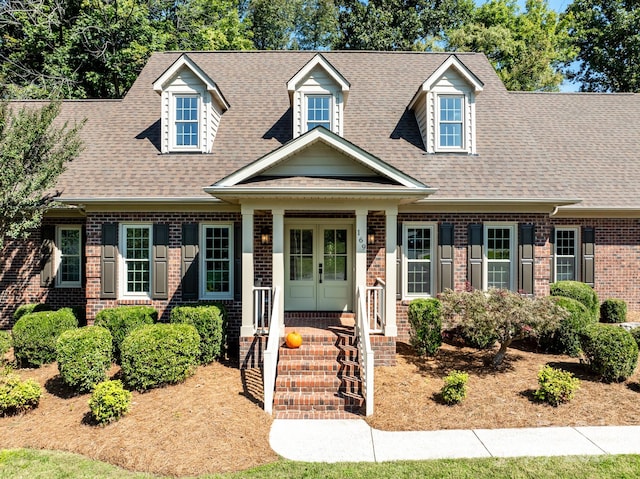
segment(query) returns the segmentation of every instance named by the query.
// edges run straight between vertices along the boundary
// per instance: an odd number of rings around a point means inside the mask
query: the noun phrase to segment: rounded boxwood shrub
[[[539,388],[533,394],[535,399],[545,402],[553,406],[558,406],[559,404],[568,402],[575,397],[575,393],[580,387],[580,380],[574,377],[572,373],[560,369],[556,369],[546,365],[539,371],[538,378]]]
[[[64,308],[57,311],[45,311],[26,314],[17,321],[12,329],[15,360],[21,366],[33,366],[38,367],[56,360],[56,343],[58,338],[64,331],[77,328],[78,322],[71,309]]]
[[[638,345],[640,350],[640,327],[636,328],[632,328],[630,332],[633,337]]]
[[[137,390],[142,391],[158,386],[180,382],[193,373],[197,365],[200,352],[200,338],[195,327],[188,324],[164,324],[158,323],[139,327],[131,332],[124,340],[121,346],[121,356],[122,370],[126,383],[131,387]]]
[[[550,292],[552,296],[561,296],[575,299],[584,305],[590,313],[595,321],[598,320],[600,308],[598,298],[596,292],[588,284],[576,281],[559,281],[550,285]]]
[[[552,298],[557,305],[568,311],[569,316],[561,320],[557,328],[550,332],[543,334],[539,339],[540,346],[545,350],[560,354],[566,354],[573,357],[578,357],[581,352],[581,348],[580,339],[587,325],[595,323],[595,321],[591,314],[584,305],[576,300],[566,297],[558,296]]]
[[[36,381],[29,379],[22,381],[18,375],[14,373],[13,374],[9,368],[5,368],[0,374],[0,415],[6,415],[20,413],[37,406],[42,393],[40,385]]]
[[[158,313],[153,307],[147,306],[122,306],[114,308],[107,308],[100,311],[96,314],[94,325],[103,327],[109,330],[112,336],[113,358],[116,363],[120,363],[120,350],[122,342],[129,333],[140,326],[155,323],[158,317]]]
[[[173,308],[170,315],[170,323],[182,324],[191,324],[196,328],[200,337],[200,352],[199,359],[202,364],[207,364],[219,358],[223,354],[224,328],[224,322],[223,311],[216,305],[187,305]]]
[[[625,301],[620,299],[607,299],[600,305],[600,321],[604,323],[621,323],[626,321],[627,311],[627,305]]]
[[[467,397],[467,384],[469,377],[468,373],[460,371],[454,370],[444,378],[444,384],[440,392],[442,399],[445,404],[451,405],[458,404]]]
[[[117,420],[128,412],[130,407],[132,395],[129,391],[125,390],[120,380],[112,380],[102,382],[96,385],[89,401],[89,405],[93,419],[100,424],[106,424]]]
[[[582,349],[587,361],[590,370],[606,382],[615,382],[624,381],[633,374],[638,362],[638,346],[632,335],[623,328],[599,323],[595,323],[586,327],[581,339]]]
[[[59,372],[64,382],[71,387],[80,392],[88,392],[98,383],[106,379],[107,372],[111,365],[112,341],[110,332],[105,328],[98,326],[88,326],[82,328],[64,331],[57,340],[57,359]]]
[[[34,312],[49,311],[53,310],[51,306],[47,304],[37,303],[28,303],[30,304],[25,304],[18,307],[15,311],[13,315],[14,320],[16,321],[25,315]]]
[[[433,298],[426,299],[415,299],[409,304],[408,313],[408,319],[411,327],[410,334],[411,344],[419,355],[426,355],[433,356],[442,344],[442,306],[440,300]]]

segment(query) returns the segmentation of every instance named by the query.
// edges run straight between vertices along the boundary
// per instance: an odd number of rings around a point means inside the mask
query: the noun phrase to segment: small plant
[[[10,331],[2,330],[4,331],[0,331],[0,363],[6,354],[10,349],[12,345],[12,339]]]
[[[638,345],[638,346],[640,350],[640,327],[636,328],[632,328],[630,332],[634,339]]]
[[[112,336],[113,358],[116,363],[120,364],[120,353],[121,345],[125,337],[133,330],[143,325],[152,324],[157,321],[158,313],[153,307],[147,306],[121,306],[114,308],[106,308],[98,312],[95,319],[94,325],[103,327],[109,330]]]
[[[542,368],[538,374],[539,389],[534,392],[534,396],[537,400],[546,402],[553,406],[568,402],[575,397],[575,393],[580,387],[580,380],[574,377],[572,373],[558,369],[553,368],[547,365]]]
[[[560,296],[555,296],[550,298],[559,306],[566,310],[569,315],[560,321],[557,328],[542,335],[539,339],[539,344],[542,349],[559,354],[566,354],[573,357],[578,357],[581,353],[580,337],[588,325],[595,323],[595,319],[583,304],[573,299]]]
[[[575,299],[583,304],[591,314],[594,321],[598,320],[600,309],[599,301],[596,293],[593,288],[585,283],[574,281],[559,281],[550,285],[550,294],[553,296],[561,296]]]
[[[197,305],[193,306],[182,306],[176,307],[171,311],[170,320],[171,323],[183,323],[195,326],[200,336],[200,362],[203,364],[208,364],[222,356],[224,343],[224,311],[217,305]]]
[[[111,365],[112,343],[111,335],[107,329],[97,326],[88,326],[82,328],[66,331],[61,334],[57,342],[57,359],[59,372],[64,382],[79,392],[88,392],[98,383],[106,379],[108,369]]]
[[[590,370],[606,382],[617,382],[624,381],[632,375],[637,365],[638,359],[638,345],[631,333],[620,327],[599,323],[595,323],[587,327],[581,339],[582,349]]]
[[[40,303],[28,303],[30,304],[25,304],[18,307],[15,311],[13,315],[14,322],[16,321],[25,315],[35,312],[47,311],[51,311],[52,309],[51,305]]]
[[[408,319],[411,326],[410,336],[412,345],[420,356],[426,355],[433,356],[442,344],[442,306],[439,300],[434,298],[416,299],[411,302],[408,309]]]
[[[454,370],[444,378],[444,385],[441,390],[441,396],[444,403],[450,405],[457,404],[467,397],[467,391],[468,373],[460,371]]]
[[[627,311],[627,305],[625,301],[620,299],[607,299],[600,305],[600,321],[604,323],[621,323],[626,321]]]
[[[40,386],[36,381],[29,379],[22,381],[18,375],[12,372],[10,368],[5,368],[0,374],[0,415],[7,415],[19,413],[26,411],[37,406],[39,402],[42,392]]]
[[[125,390],[120,380],[111,380],[102,382],[96,385],[89,401],[89,405],[92,416],[97,423],[104,425],[117,420],[129,411],[132,397],[131,392]]]

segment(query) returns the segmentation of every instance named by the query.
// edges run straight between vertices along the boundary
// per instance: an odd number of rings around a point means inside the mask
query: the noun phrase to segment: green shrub
[[[129,333],[140,326],[153,323],[157,321],[158,315],[157,311],[152,307],[148,306],[121,306],[114,308],[107,308],[100,311],[96,314],[94,325],[103,327],[109,330],[112,336],[113,358],[116,363],[120,363],[120,351],[122,342]]]
[[[36,381],[29,379],[22,381],[18,375],[11,372],[10,368],[5,368],[0,374],[0,415],[5,415],[23,412],[37,406],[42,392],[40,386]]]
[[[575,397],[575,393],[580,387],[580,380],[574,377],[572,373],[559,369],[555,369],[547,365],[542,368],[538,374],[539,389],[534,392],[534,396],[537,400],[546,402],[554,406],[558,406],[559,404],[568,402]]]
[[[559,323],[557,328],[542,335],[539,340],[539,345],[545,350],[560,354],[566,354],[573,357],[578,357],[581,352],[580,338],[583,333],[586,326],[595,322],[591,314],[583,304],[574,299],[560,296],[550,298],[559,306],[568,312],[568,316],[562,319]]]
[[[107,329],[97,326],[88,326],[82,328],[64,331],[57,340],[57,359],[59,372],[65,383],[79,392],[88,392],[98,383],[106,379],[107,372],[111,365],[112,343],[111,335]]]
[[[193,373],[197,365],[200,352],[200,338],[195,327],[188,324],[158,324],[144,325],[134,330],[124,339],[121,348],[122,371],[126,382],[130,387],[141,391],[162,385],[180,382]]]
[[[2,330],[4,331],[0,331],[0,360],[1,362],[4,356],[10,349],[12,345],[12,341],[11,332],[7,330]]]
[[[433,298],[427,299],[416,299],[411,302],[408,309],[408,318],[411,328],[410,337],[412,346],[416,349],[417,354],[433,356],[442,344],[442,308],[440,300]]]
[[[16,321],[23,316],[34,312],[51,311],[52,307],[48,304],[36,303],[30,303],[19,306],[16,310],[13,315],[13,319]]]
[[[102,382],[96,385],[89,401],[89,406],[94,420],[100,424],[106,424],[117,420],[129,411],[132,396],[131,392],[124,389],[121,381],[116,380]]]
[[[620,299],[607,299],[600,305],[600,321],[604,323],[621,323],[626,321],[627,311],[627,305],[625,301]]]
[[[630,332],[633,337],[638,345],[640,350],[640,327],[636,328],[632,328]]]
[[[467,391],[468,373],[454,370],[444,378],[444,385],[441,390],[441,396],[444,403],[450,405],[460,403],[465,397],[466,399]]]
[[[200,338],[200,352],[199,359],[202,364],[210,363],[220,357],[223,353],[224,325],[223,311],[216,305],[190,305],[176,307],[171,311],[170,318],[171,323],[181,323],[193,325],[198,331]]]
[[[605,382],[617,382],[625,380],[633,374],[638,361],[638,346],[632,335],[622,327],[598,323],[587,326],[581,339],[582,349],[587,361],[590,370],[601,377]]]
[[[550,285],[550,292],[552,296],[561,296],[575,299],[584,305],[593,317],[594,321],[598,320],[600,308],[598,298],[596,292],[588,284],[576,281],[559,281]]]
[[[56,342],[61,333],[67,330],[78,328],[77,320],[70,308],[64,308],[57,311],[46,311],[30,313],[23,316],[16,322],[12,330],[13,336],[14,353],[17,363],[21,366],[33,366],[38,367],[56,360]]]

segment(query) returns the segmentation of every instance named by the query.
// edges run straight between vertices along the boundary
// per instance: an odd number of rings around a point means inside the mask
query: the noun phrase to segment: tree
[[[260,50],[280,50],[289,48],[296,26],[296,20],[301,4],[300,0],[250,0],[247,17],[251,25],[253,36],[253,41],[256,48]]]
[[[54,202],[56,194],[50,192],[60,174],[64,171],[66,163],[74,158],[81,151],[81,142],[79,138],[79,130],[83,124],[55,126],[54,122],[60,110],[59,103],[50,103],[39,109],[30,107],[16,110],[3,101],[0,105],[0,191],[0,248],[4,245],[4,238],[25,238],[31,230],[39,225],[43,214]]]
[[[615,92],[640,92],[640,5],[637,1],[615,0],[575,0],[567,9],[567,19],[570,24],[569,34],[572,41],[579,51],[577,57],[580,62],[577,71],[570,68],[566,69],[568,78],[580,82],[582,91]]]

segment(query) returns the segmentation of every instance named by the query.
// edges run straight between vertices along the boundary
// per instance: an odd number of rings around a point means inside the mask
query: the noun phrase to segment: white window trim
[[[467,150],[466,138],[467,132],[467,107],[468,95],[463,92],[456,93],[452,92],[450,93],[438,93],[435,97],[435,112],[434,116],[435,122],[435,139],[436,151],[441,152],[466,152]],[[440,101],[442,97],[461,98],[461,147],[441,146],[440,141],[440,129],[441,125],[440,114]],[[457,122],[446,122],[449,123],[459,123]]]
[[[120,299],[127,300],[150,300],[151,296],[153,272],[153,225],[150,223],[121,223],[119,226],[119,239],[118,243],[119,259],[119,285],[118,289]],[[144,293],[132,292],[134,293],[127,292],[127,275],[125,255],[126,241],[126,230],[130,228],[145,228],[149,230],[149,291]]]
[[[575,253],[574,258],[575,263],[574,266],[574,281],[580,281],[580,268],[581,264],[580,257],[580,247],[581,243],[580,238],[580,228],[576,226],[556,226],[554,227],[553,257],[553,275],[552,282],[557,282],[557,260],[558,256],[557,251],[557,231],[574,231],[574,238],[575,242],[574,249]]]
[[[56,225],[55,236],[55,262],[56,280],[55,287],[60,288],[77,288],[82,286],[82,273],[83,275],[82,266],[82,225]],[[62,271],[61,270],[62,254],[60,246],[61,244],[61,236],[62,230],[77,230],[79,233],[80,243],[79,258],[80,256],[79,269],[79,277],[78,281],[63,281],[61,278]]]
[[[402,227],[402,295],[403,299],[410,299],[426,297],[433,297],[436,284],[436,275],[437,234],[436,223],[430,222],[403,222]],[[427,294],[413,293],[408,293],[408,269],[409,259],[407,255],[408,247],[408,228],[416,228],[429,229],[431,232],[431,249],[430,272],[431,284],[430,290]]]
[[[518,263],[516,246],[518,241],[517,234],[517,224],[509,222],[491,222],[483,224],[483,245],[482,252],[483,256],[482,275],[482,283],[484,292],[488,290],[488,266],[489,260],[487,255],[488,249],[488,230],[496,228],[506,229],[510,229],[510,257],[509,261],[510,265],[510,278],[509,291],[516,291],[517,281],[517,267]]]
[[[199,288],[199,299],[204,300],[222,300],[234,298],[234,234],[234,225],[231,223],[201,223],[199,234]],[[206,247],[205,230],[212,227],[217,228],[224,227],[228,229],[229,233],[229,291],[217,293],[206,292],[205,245]]]
[[[305,92],[303,96],[303,115],[302,119],[303,127],[303,133],[310,131],[308,128],[309,119],[308,121],[308,97],[325,97],[329,99],[329,128],[326,128],[330,131],[334,131],[334,127],[335,121],[334,117],[335,101],[335,95],[330,92],[324,91],[319,92]]]
[[[184,91],[169,91],[169,139],[170,151],[175,152],[198,152],[202,151],[204,140],[203,135],[204,103],[202,99],[202,93],[194,90],[186,90]],[[193,98],[197,98],[198,116],[198,125],[197,129],[198,145],[177,145],[176,110],[176,98],[186,98],[188,97]]]

